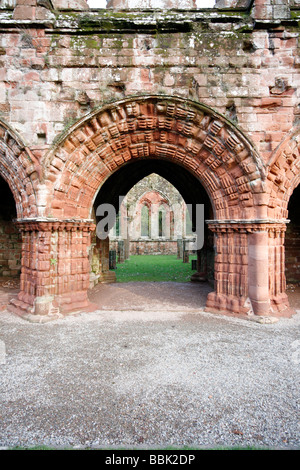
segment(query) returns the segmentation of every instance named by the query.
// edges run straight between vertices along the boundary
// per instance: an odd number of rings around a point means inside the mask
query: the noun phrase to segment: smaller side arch
[[[0,120],[0,174],[8,184],[14,197],[18,219],[37,216],[37,189],[39,178],[39,166],[37,161],[33,155],[20,138],[6,123]]]
[[[286,249],[289,236],[289,216],[288,205],[293,192],[300,182],[300,127],[293,131],[281,142],[272,155],[266,168],[266,192],[265,194],[269,219],[273,219],[276,224],[270,232],[268,243],[268,252],[269,274],[268,279],[269,295],[273,309],[279,311],[281,315],[287,315],[294,311],[290,308],[286,289],[286,260],[287,254]]]
[[[264,195],[265,165],[249,139],[235,126],[223,116],[207,106],[181,98],[155,95],[130,97],[121,101],[115,102],[96,110],[76,123],[62,136],[43,158],[44,182],[49,192],[49,206],[51,214],[59,219],[70,218],[89,219],[90,211],[100,187],[107,181],[112,174],[122,167],[138,160],[161,160],[173,163],[186,169],[200,181],[209,196],[214,212],[214,219],[236,220],[253,218],[253,212],[257,218],[264,217],[264,205],[261,201]]]
[[[270,218],[279,219],[286,219],[288,216],[288,204],[291,194],[298,185],[300,181],[300,128],[299,128],[287,136],[274,152],[267,166],[267,178],[266,191],[268,195],[268,214]]]

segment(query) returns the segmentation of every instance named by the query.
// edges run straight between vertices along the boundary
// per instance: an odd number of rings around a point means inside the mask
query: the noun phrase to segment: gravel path
[[[249,446],[290,449],[300,448],[300,429],[299,425],[300,311],[291,319],[284,319],[272,324],[261,324],[247,320],[220,316],[201,311],[187,311],[181,310],[173,311],[97,311],[93,313],[83,313],[41,324],[27,322],[6,311],[0,313],[0,381],[1,413],[0,446],[28,446],[40,444],[57,447],[154,446]]]

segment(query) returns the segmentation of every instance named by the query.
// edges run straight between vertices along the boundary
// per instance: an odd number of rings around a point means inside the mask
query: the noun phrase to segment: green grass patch
[[[191,268],[191,260],[196,259],[196,255],[190,256],[189,263],[185,263],[175,255],[134,255],[123,263],[118,263],[116,271],[117,282],[164,282],[168,281],[177,282],[189,282],[193,272]]]

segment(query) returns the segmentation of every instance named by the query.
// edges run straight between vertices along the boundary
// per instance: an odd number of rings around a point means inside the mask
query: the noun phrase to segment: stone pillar
[[[278,223],[270,226],[268,231],[269,239],[269,288],[271,305],[271,309],[279,316],[290,316],[296,313],[294,310],[290,308],[287,294],[286,293],[285,260],[285,243],[286,223]]]
[[[249,229],[248,243],[249,255],[249,295],[254,313],[262,316],[269,315],[289,317],[295,313],[290,307],[286,290],[285,267],[285,249],[284,244],[286,228],[286,223],[269,221],[268,223],[254,224]]]
[[[178,238],[177,241],[177,259],[182,259],[183,257],[183,240],[182,238]]]
[[[288,298],[286,294],[284,243],[285,223],[274,221],[257,220],[252,223],[246,220],[245,221],[219,222],[209,222],[209,227],[215,234],[215,290],[208,295],[206,310],[213,310],[245,314],[253,314],[261,316],[290,316],[295,313],[289,306]]]
[[[202,282],[207,281],[207,254],[206,249],[204,246],[201,250],[197,250],[197,256],[196,271],[191,277],[191,281],[196,282]]]
[[[248,234],[248,283],[249,281],[248,291],[254,313],[258,315],[270,315],[270,309],[269,278],[269,236],[268,231],[263,229],[261,230],[253,230],[253,232]]]
[[[151,231],[151,232],[149,235],[151,239],[157,239],[159,234],[158,212],[159,206],[158,208],[158,204],[151,204],[150,214],[149,215],[151,219],[150,227]]]
[[[90,279],[89,251],[91,243],[91,232],[95,229],[95,225],[90,221],[58,221],[48,220],[24,220],[16,222],[22,234],[22,265],[20,281],[20,292],[17,299],[13,300],[9,309],[20,315],[50,315],[69,312],[75,310],[89,308],[90,304],[87,295]]]
[[[109,267],[109,237],[108,237],[104,239],[97,238],[96,246],[99,253],[100,267],[99,278],[99,282],[104,283],[111,283],[116,281],[116,276],[115,271],[110,270]]]
[[[214,276],[215,282],[214,291],[208,295],[206,309],[212,311],[219,311],[223,312],[247,314],[250,309],[247,302],[248,294],[248,256],[247,235],[244,229],[239,227],[235,224],[218,222],[209,223],[209,229],[213,231],[215,235],[215,272]]]
[[[124,263],[125,261],[125,247],[124,240],[119,240],[118,243],[118,263]]]
[[[188,250],[189,241],[185,239],[183,241],[183,263],[189,263],[189,248]]]

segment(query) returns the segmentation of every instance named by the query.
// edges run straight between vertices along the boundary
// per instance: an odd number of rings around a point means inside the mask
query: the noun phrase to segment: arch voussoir
[[[37,215],[37,202],[36,197],[37,185],[39,177],[37,168],[37,164],[32,155],[18,136],[4,123],[0,121],[0,174],[9,185],[15,200],[18,218],[29,217],[33,217]]]
[[[288,135],[284,141],[278,146],[271,158],[267,167],[267,191],[269,195],[269,207],[268,214],[273,217],[286,219],[288,216],[287,208],[289,199],[292,193],[299,183],[300,179],[300,129],[296,129],[292,134]]]
[[[155,97],[127,99],[111,105],[102,110],[95,112],[84,121],[77,124],[46,157],[46,167],[45,180],[52,187],[53,213],[58,217],[72,216],[76,217],[89,216],[93,198],[102,182],[123,165],[136,159],[165,159],[183,166],[196,175],[208,193],[218,219],[245,218],[252,216],[256,206],[256,200],[263,191],[264,167],[251,144],[244,135],[223,117],[208,108],[182,99]],[[81,190],[84,181],[85,191]]]

